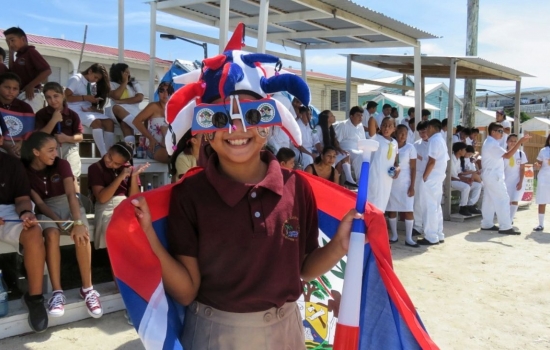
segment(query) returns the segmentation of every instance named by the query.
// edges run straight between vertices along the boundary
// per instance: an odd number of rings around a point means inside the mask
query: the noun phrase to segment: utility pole
[[[477,56],[478,30],[479,4],[479,0],[468,0],[467,5],[467,29],[466,52],[466,56]],[[464,113],[463,124],[467,127],[473,127],[475,124],[475,113],[476,91],[476,79],[465,79],[464,94]]]

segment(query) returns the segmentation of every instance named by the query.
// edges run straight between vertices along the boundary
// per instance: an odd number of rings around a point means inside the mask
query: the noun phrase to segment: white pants
[[[350,162],[354,172],[356,181],[359,182],[363,160],[363,152],[359,150],[353,149],[346,149],[346,150],[349,154],[350,158]]]
[[[431,179],[429,177],[427,181],[423,182],[422,189],[422,199],[424,203],[423,208],[423,216],[424,237],[433,244],[444,239],[443,226],[443,220],[441,204],[442,196],[443,192],[441,179]]]
[[[424,182],[422,178],[422,173],[417,172],[415,179],[415,186],[414,203],[413,210],[414,220],[414,224],[413,228],[417,230],[418,232],[422,233],[424,232],[423,225],[423,208],[424,208],[422,195],[423,191],[423,184]]]
[[[491,228],[494,224],[494,216],[496,212],[500,231],[512,228],[510,214],[510,200],[502,174],[491,172],[482,174],[484,190],[484,196],[482,202],[482,215],[481,228]]]
[[[25,91],[21,92],[17,99],[19,99],[26,102],[26,103],[30,105],[35,113],[41,109],[44,108],[45,100],[43,93],[38,89],[34,89],[34,96],[32,100],[27,100],[26,98]]]
[[[461,191],[461,197],[459,206],[463,207],[464,206],[468,206],[475,205],[479,199],[482,187],[481,183],[474,182],[470,185],[466,183],[459,181],[451,181],[451,188]]]

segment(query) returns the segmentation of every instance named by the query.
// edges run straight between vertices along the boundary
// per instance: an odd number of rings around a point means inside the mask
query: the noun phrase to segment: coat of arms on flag
[[[31,113],[24,113],[12,111],[0,108],[0,113],[6,125],[9,136],[14,140],[21,140],[34,131],[35,121],[35,115]]]

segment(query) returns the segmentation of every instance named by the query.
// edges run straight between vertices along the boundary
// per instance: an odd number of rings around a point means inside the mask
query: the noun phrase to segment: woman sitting
[[[337,153],[335,148],[331,146],[325,146],[322,151],[321,155],[320,155],[315,159],[314,163],[306,167],[305,171],[312,174],[334,183],[339,184],[339,178],[340,174],[333,166],[336,160]]]
[[[131,165],[133,149],[131,145],[125,142],[118,142],[109,149],[105,156],[100,160],[89,167],[88,172],[88,184],[95,202],[95,218],[94,245],[95,249],[99,249],[106,248],[105,232],[110,221],[114,210],[122,201],[128,197],[141,192],[139,188],[139,175],[150,165],[147,163],[135,168]]]
[[[74,180],[70,165],[67,161],[57,157],[57,142],[54,136],[43,132],[34,132],[22,145],[22,161],[26,168],[31,186],[31,197],[35,204],[39,213],[36,219],[55,221],[41,223],[45,240],[46,254],[46,260],[53,289],[53,293],[48,302],[48,314],[52,317],[59,317],[64,315],[65,297],[61,285],[61,267],[60,234],[69,234],[74,242],[77,260],[82,282],[82,287],[79,292],[80,297],[84,299],[89,315],[95,318],[101,317],[103,312],[99,298],[99,293],[93,289],[91,271],[91,249],[86,214],[76,195]],[[59,223],[73,221],[70,230],[64,225]]]
[[[172,182],[176,182],[178,180],[190,169],[197,166],[197,162],[199,157],[201,142],[201,134],[198,134],[192,137],[191,130],[188,130],[178,143],[176,151],[173,154],[171,158],[171,168]]]
[[[166,82],[161,82],[157,90],[159,97],[159,101],[149,103],[136,117],[133,121],[133,125],[138,129],[141,134],[147,138],[147,145],[148,149],[147,154],[148,158],[153,159],[159,162],[167,164],[170,162],[170,157],[167,152],[164,140],[168,127],[165,121],[165,108],[169,98],[173,94],[174,90],[170,83]],[[148,123],[147,128],[145,123]]]

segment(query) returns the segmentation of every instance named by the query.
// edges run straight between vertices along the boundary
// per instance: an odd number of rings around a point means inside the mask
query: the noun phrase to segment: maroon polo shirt
[[[317,206],[309,183],[297,174],[281,168],[276,158],[270,152],[262,152],[262,161],[268,164],[268,170],[264,179],[258,184],[245,184],[237,182],[220,173],[217,154],[212,155],[205,170],[186,179],[173,188],[168,219],[168,241],[171,254],[197,257],[201,276],[201,283],[197,297],[198,301],[224,311],[241,313],[263,311],[273,307],[280,307],[286,302],[296,301],[302,293],[302,286],[300,277],[301,263],[305,255],[318,248],[318,227]]]
[[[60,158],[56,158],[54,165],[38,171],[33,169],[30,167],[27,168],[27,173],[30,183],[31,189],[35,191],[43,200],[66,194],[65,190],[63,180],[67,178],[74,178],[69,162]]]
[[[24,101],[20,100],[16,98],[10,104],[6,104],[0,103],[0,109],[22,113],[27,113],[34,114],[34,112],[32,108],[29,104]]]
[[[106,187],[113,183],[116,178],[120,173],[122,169],[111,169],[106,167],[105,163],[103,158],[95,163],[91,165],[88,169],[88,183],[90,190],[95,186],[99,186]],[[122,181],[116,190],[113,196],[128,196],[131,183],[131,177],[127,177],[126,179]]]
[[[20,160],[3,152],[0,152],[0,205],[11,205],[15,204],[15,199],[24,196],[30,196],[30,187],[28,178],[24,167]]]
[[[6,67],[4,63],[0,62],[0,74],[1,74],[5,73],[9,71],[7,67]]]
[[[61,112],[63,119],[61,123],[61,132],[66,135],[70,136],[74,136],[76,134],[82,134],[84,130],[80,119],[77,113],[65,106]],[[35,119],[35,129],[39,130],[46,126],[51,119],[55,111],[52,107],[48,106],[43,108],[36,113]],[[58,133],[56,125],[50,134],[54,135]]]
[[[21,80],[21,89],[23,89],[43,71],[50,69],[50,66],[38,51],[32,46],[28,46],[28,45],[18,50],[13,65],[9,67],[10,71],[18,75]],[[40,83],[34,88],[40,88]]]

